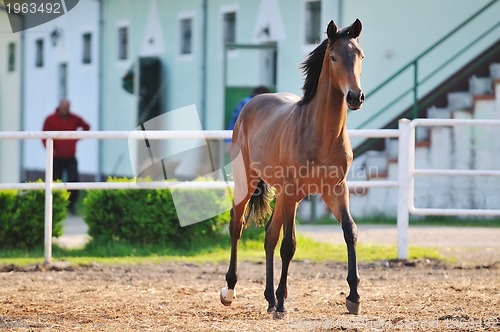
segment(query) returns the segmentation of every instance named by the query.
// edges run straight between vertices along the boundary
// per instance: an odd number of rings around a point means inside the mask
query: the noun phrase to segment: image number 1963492
[[[43,24],[63,15],[72,9],[78,4],[79,0],[44,0],[40,1],[32,0],[25,1],[17,0],[4,0],[4,7],[9,19],[12,31],[14,33],[29,29],[39,25]],[[21,16],[21,20],[17,19]]]

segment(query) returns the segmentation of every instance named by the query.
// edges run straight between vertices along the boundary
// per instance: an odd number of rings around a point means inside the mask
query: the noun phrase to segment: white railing
[[[0,183],[0,189],[37,190],[45,190],[45,211],[44,252],[45,262],[50,264],[52,257],[52,191],[63,189],[73,190],[96,189],[104,190],[119,189],[167,189],[174,186],[178,189],[218,189],[235,185],[231,182],[141,182],[140,186],[133,182],[57,182],[53,183],[53,139],[163,139],[225,139],[231,137],[231,131],[225,130],[213,130],[211,131],[109,131],[94,132],[90,131],[32,132],[0,132],[0,139],[15,139],[19,140],[34,139],[46,139],[46,166],[44,183]],[[402,119],[399,123],[399,129],[353,130],[348,131],[350,137],[377,138],[399,138],[398,181],[349,181],[347,186],[360,188],[389,187],[398,188],[398,207],[397,216],[398,238],[398,259],[404,259],[408,258],[408,242],[407,237],[410,214],[419,215],[470,215],[485,216],[500,215],[500,210],[458,209],[433,209],[415,208],[413,199],[414,177],[420,175],[498,176],[500,176],[500,171],[472,170],[427,170],[415,169],[414,157],[415,153],[415,126],[436,126],[481,125],[500,126],[500,120],[454,120],[418,119],[413,121]]]
[[[415,128],[418,126],[434,127],[476,126],[491,126],[500,127],[500,120],[464,119],[414,119],[409,126],[409,134],[412,139],[409,143],[410,157],[410,161],[409,170],[411,175],[409,183],[409,212],[413,215],[425,216],[428,215],[451,216],[500,216],[500,209],[448,209],[416,208],[414,205],[414,176],[441,176],[445,175],[454,176],[470,176],[493,177],[500,177],[500,170],[466,170],[444,169],[415,169],[415,164],[414,160],[415,152]]]
[[[416,119],[412,121],[403,118],[399,122],[399,129],[400,133],[399,140],[398,165],[398,181],[399,185],[397,222],[398,232],[398,259],[406,259],[408,256],[408,239],[407,241],[409,215],[428,216],[428,215],[447,216],[500,216],[500,209],[496,210],[488,209],[450,209],[428,208],[416,208],[414,204],[414,188],[415,176],[442,176],[446,175],[451,176],[481,176],[496,177],[500,176],[500,171],[496,170],[467,170],[445,169],[415,169],[415,127],[420,126],[432,127],[435,126],[446,126],[450,127],[461,126],[500,126],[500,120],[458,119]]]

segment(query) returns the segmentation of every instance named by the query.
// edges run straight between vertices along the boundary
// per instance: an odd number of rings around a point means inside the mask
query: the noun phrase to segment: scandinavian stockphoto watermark
[[[378,319],[358,317],[353,318],[323,319],[299,320],[290,320],[289,325],[290,329],[304,331],[327,330],[346,330],[346,329],[374,331],[386,331],[390,330],[405,331],[420,330],[429,331],[458,330],[481,330],[496,329],[500,327],[500,318],[496,317],[483,317],[477,318],[453,316],[442,316],[444,317],[415,320],[395,319]]]
[[[150,120],[139,126],[134,130],[144,132],[144,139],[129,138],[128,143],[132,169],[138,186],[144,183],[142,179],[161,180],[188,179],[182,183],[192,182],[193,174],[197,174],[201,168],[210,169],[208,173],[201,175],[205,178],[225,184],[220,188],[210,188],[202,189],[206,195],[200,195],[199,190],[181,189],[178,184],[169,187],[180,224],[183,227],[206,220],[231,209],[231,189],[227,180],[227,167],[216,169],[214,157],[208,142],[204,135],[200,138],[179,139],[167,140],[149,139],[145,131],[154,130],[202,131],[202,125],[195,105],[191,105],[165,113]],[[206,200],[208,196],[218,200],[218,205]],[[176,167],[172,168],[173,163]]]
[[[225,166],[218,166],[219,157],[203,134],[195,138],[187,138],[168,140],[148,138],[147,131],[162,130],[196,131],[203,133],[200,119],[195,104],[168,112],[149,120],[137,127],[134,131],[144,133],[141,139],[129,137],[128,144],[131,167],[138,186],[144,185],[145,180],[161,181],[166,180],[184,180],[178,185],[168,184],[181,227],[186,226],[212,218],[231,209],[233,202],[238,205],[248,194],[244,162],[241,152]],[[335,166],[318,165],[313,161],[307,161],[301,166],[274,166],[251,163],[250,168],[259,172],[258,176],[267,179],[290,179],[294,181],[283,181],[283,185],[273,186],[276,194],[306,196],[312,193],[321,193],[335,196],[344,194],[347,189],[345,183],[332,187],[330,179],[341,179],[345,177],[345,169]],[[220,185],[216,188],[208,188],[193,190],[180,188],[181,184],[197,182],[196,176],[202,176],[207,181],[217,181]],[[376,168],[356,167],[350,171],[355,178],[366,178],[367,173],[373,174],[378,172]],[[233,191],[230,184],[235,170],[238,170],[238,191]],[[250,188],[256,188],[260,178],[250,180]],[[217,204],[213,204],[207,197],[217,200]],[[206,195],[200,195],[200,190],[204,191]],[[199,170],[205,170],[202,175]]]
[[[76,6],[79,2],[79,0],[3,0],[5,10],[8,16],[12,31],[14,33],[29,29],[53,20],[65,14]]]

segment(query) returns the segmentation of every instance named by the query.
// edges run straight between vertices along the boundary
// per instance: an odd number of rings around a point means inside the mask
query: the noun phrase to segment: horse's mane
[[[318,86],[319,79],[322,69],[322,65],[324,57],[328,44],[328,39],[325,39],[322,43],[311,52],[309,54],[304,62],[302,63],[301,68],[305,76],[303,88],[303,96],[299,103],[300,106],[307,104],[313,99],[316,93]]]
[[[303,91],[303,95],[302,99],[297,103],[301,106],[308,104],[312,100],[316,94],[318,86],[320,74],[321,74],[323,61],[325,53],[329,44],[328,37],[308,55],[306,59],[302,64],[300,68],[301,68],[305,76],[304,84],[302,89]],[[348,28],[344,28],[338,32],[335,36],[334,41],[338,39],[343,37],[348,36]]]

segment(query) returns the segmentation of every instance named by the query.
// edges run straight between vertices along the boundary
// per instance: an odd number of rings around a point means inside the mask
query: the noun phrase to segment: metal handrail
[[[500,51],[500,40],[494,44],[494,46],[481,55],[480,59],[472,64],[469,64],[464,70],[460,71],[454,80],[445,82],[429,95],[425,96],[424,99],[419,101],[419,109],[422,109],[432,104],[436,100],[437,96],[448,90],[453,85],[456,80],[459,80],[469,75],[478,67],[490,59],[494,54],[498,54]],[[355,149],[355,156],[358,156],[369,150],[374,145],[377,140],[372,138]],[[411,93],[412,88],[409,88],[394,100],[387,104],[384,108],[388,108],[395,102]],[[421,85],[428,81],[431,77],[437,73],[437,71],[430,74],[421,80],[420,85]],[[388,123],[384,128],[392,128],[398,123],[397,118]],[[400,115],[402,118],[409,117],[410,113],[407,109]],[[449,63],[459,56],[457,55],[451,58],[448,62]],[[471,45],[467,45],[464,49]],[[443,65],[440,69],[445,67]]]
[[[392,104],[398,101],[403,97],[413,92],[413,118],[417,117],[418,109],[418,87],[443,69],[446,66],[440,66],[430,74],[420,81],[418,77],[418,65],[419,61],[432,51],[467,25],[497,2],[499,0],[492,0],[444,36],[425,50],[395,73],[381,83],[373,90],[367,93],[366,98],[368,99],[409,69],[413,66],[413,86],[393,100],[380,110],[364,121],[361,125],[357,126],[357,130],[363,128],[369,123],[380,116],[388,110]],[[466,49],[478,42],[500,26],[500,20],[495,25],[491,27],[484,33],[466,46],[468,47],[462,49],[444,62],[448,63],[453,60]]]

